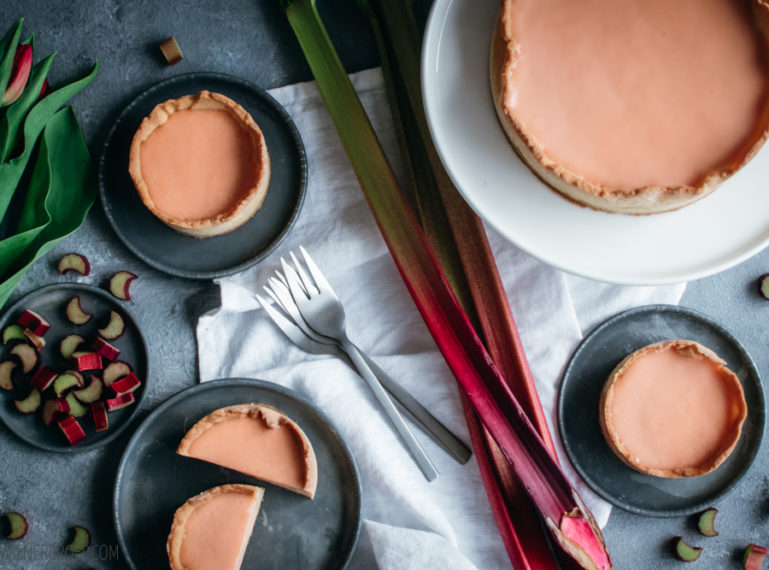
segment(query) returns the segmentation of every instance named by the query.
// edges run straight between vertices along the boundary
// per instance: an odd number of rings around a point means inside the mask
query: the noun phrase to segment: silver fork
[[[302,317],[309,326],[319,334],[335,339],[344,351],[348,354],[361,375],[369,386],[427,480],[431,481],[438,477],[438,473],[435,467],[386,392],[358,350],[348,337],[346,333],[344,308],[328,282],[304,248],[300,246],[300,250],[303,256],[311,277],[305,273],[300,262],[292,252],[291,257],[297,269],[293,268],[281,257],[281,263],[293,299]]]
[[[272,287],[264,286],[265,290],[286,315],[277,310],[258,294],[256,298],[267,314],[283,333],[299,348],[310,354],[326,354],[340,359],[358,372],[348,355],[332,340],[317,334],[305,324],[298,312],[288,289],[281,280],[271,281]],[[361,350],[362,356],[379,381],[402,408],[407,412],[417,425],[458,462],[463,464],[468,461],[472,453],[467,445],[463,442],[396,381],[392,378]]]

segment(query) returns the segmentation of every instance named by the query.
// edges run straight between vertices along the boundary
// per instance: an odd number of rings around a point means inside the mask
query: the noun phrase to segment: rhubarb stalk
[[[458,302],[396,179],[370,123],[320,20],[313,0],[284,0],[282,4],[323,96],[377,223],[408,289],[445,359],[482,422],[513,467],[516,474],[539,511],[559,548],[584,568],[606,570],[611,564],[602,536],[593,518],[571,486],[523,409],[510,390]]]

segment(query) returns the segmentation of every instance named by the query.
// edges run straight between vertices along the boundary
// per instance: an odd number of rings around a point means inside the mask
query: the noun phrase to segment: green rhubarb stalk
[[[408,289],[445,359],[483,423],[511,464],[561,550],[584,568],[603,569],[612,567],[599,529],[501,376],[457,300],[398,183],[369,121],[320,20],[313,0],[283,0],[282,5],[313,73],[379,227]]]

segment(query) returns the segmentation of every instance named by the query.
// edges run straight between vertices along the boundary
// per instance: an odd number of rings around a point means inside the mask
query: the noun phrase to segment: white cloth
[[[350,337],[440,419],[469,443],[469,438],[455,382],[407,292],[377,228],[314,82],[274,89],[271,93],[288,110],[302,135],[308,158],[307,198],[296,224],[279,248],[252,269],[220,280],[222,307],[200,318],[197,331],[201,382],[221,377],[250,377],[269,380],[294,389],[326,411],[349,445],[361,471],[363,532],[350,568],[415,569],[490,569],[511,567],[492,517],[476,461],[460,466],[418,430],[414,430],[442,474],[435,482],[427,483],[394,433],[364,382],[340,361],[328,357],[308,355],[289,343],[252,298],[279,265],[279,258],[300,245],[306,246],[345,305]],[[561,371],[585,331],[619,310],[649,303],[678,303],[686,285],[658,287],[622,287],[603,284],[566,274],[534,259],[489,230],[489,237],[541,398],[557,440],[554,405]],[[393,129],[379,69],[354,74],[353,81],[390,158],[396,158]],[[607,522],[611,507],[580,483],[562,453],[562,461],[601,525]]]

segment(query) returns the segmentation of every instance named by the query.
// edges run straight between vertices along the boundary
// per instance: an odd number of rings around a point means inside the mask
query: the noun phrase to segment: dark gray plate
[[[255,569],[337,569],[345,566],[356,544],[360,526],[361,491],[356,466],[344,441],[320,411],[288,389],[266,381],[243,379],[227,379],[199,384],[187,389],[168,400],[150,414],[134,434],[119,465],[114,496],[114,517],[121,550],[132,569],[168,568],[166,542],[175,510],[189,498],[214,486],[231,483],[257,484],[265,488],[264,498],[242,568]],[[175,452],[178,444],[188,429],[204,416],[218,408],[245,402],[261,402],[276,407],[293,419],[310,439],[317,457],[319,476],[316,494],[312,500],[233,471],[200,461],[179,456]]]
[[[281,241],[295,220],[303,201],[306,182],[306,161],[303,144],[293,122],[283,108],[268,94],[258,87],[239,78],[217,73],[193,73],[170,78],[146,90],[123,110],[108,135],[99,164],[100,197],[106,216],[121,241],[140,259],[159,270],[177,276],[195,279],[210,279],[238,272],[256,263]],[[198,92],[205,89],[227,95],[244,107],[252,116],[263,132],[271,159],[271,175],[269,188],[262,206],[251,219],[235,231],[221,236],[199,239],[179,233],[164,224],[143,205],[128,173],[129,150],[134,134],[142,120],[158,104],[166,100]]]
[[[29,293],[7,309],[0,320],[0,330],[13,323],[25,309],[33,310],[49,321],[51,327],[44,337],[47,345],[41,350],[41,362],[56,370],[63,371],[71,368],[71,364],[59,354],[59,341],[67,335],[77,333],[89,341],[97,337],[96,329],[105,325],[110,310],[115,310],[123,316],[126,326],[124,334],[117,339],[109,342],[122,351],[118,359],[129,363],[142,382],[142,386],[133,393],[137,401],[131,406],[109,413],[109,431],[95,432],[90,413],[78,420],[86,433],[86,440],[72,447],[55,426],[49,428],[44,425],[39,413],[24,415],[18,412],[13,403],[14,398],[26,395],[23,386],[16,386],[19,390],[13,393],[1,391],[0,418],[12,432],[25,441],[41,449],[58,452],[76,452],[88,450],[106,444],[118,436],[138,413],[145,394],[149,370],[146,344],[134,320],[123,303],[104,290],[88,285],[74,283],[49,285]],[[95,315],[88,323],[78,326],[68,321],[65,314],[66,304],[76,295],[80,296],[83,309]],[[10,347],[2,347],[0,360],[7,360]]]
[[[748,469],[758,451],[764,430],[765,416],[764,396],[758,372],[750,356],[731,334],[707,317],[692,310],[676,306],[654,305],[630,310],[610,318],[586,336],[572,356],[563,376],[559,398],[559,426],[565,449],[576,469],[593,490],[613,504],[633,513],[651,516],[679,516],[703,510],[732,489]],[[598,416],[600,392],[611,371],[626,355],[648,344],[671,339],[686,339],[696,341],[713,350],[723,358],[742,383],[748,407],[748,413],[740,440],[730,457],[712,473],[694,478],[666,479],[643,474],[628,467],[615,456],[606,443],[601,432]]]

